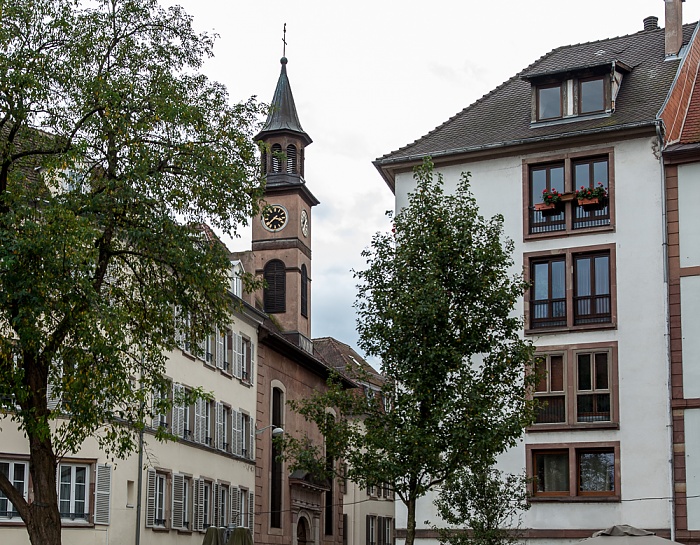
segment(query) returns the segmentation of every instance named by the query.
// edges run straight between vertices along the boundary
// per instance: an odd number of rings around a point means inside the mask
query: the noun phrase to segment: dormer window
[[[562,87],[561,83],[550,85],[542,86],[537,89],[537,120],[543,120],[562,118]]]
[[[605,111],[606,107],[605,102],[605,90],[604,79],[601,77],[583,79],[579,80],[579,114],[586,114]]]

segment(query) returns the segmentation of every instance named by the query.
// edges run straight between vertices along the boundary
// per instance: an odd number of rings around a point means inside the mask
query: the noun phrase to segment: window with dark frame
[[[531,307],[531,327],[538,328],[563,326],[567,325],[566,284],[566,276],[565,257],[561,256],[544,260],[539,260],[531,262],[531,279],[532,285],[530,289]]]
[[[606,323],[611,321],[610,265],[609,252],[599,254],[574,256],[574,325],[597,323]]]
[[[576,406],[577,422],[611,422],[610,366],[609,361],[609,354],[606,350],[601,352],[580,352],[576,354],[577,377],[576,394]]]
[[[528,184],[527,193],[528,204],[527,213],[527,234],[531,235],[556,234],[562,232],[571,232],[579,230],[598,228],[608,228],[611,224],[611,171],[610,164],[612,153],[602,155],[577,158],[566,158],[562,161],[538,164],[526,163]],[[584,188],[596,188],[601,186],[606,189],[607,196],[591,202],[580,203],[575,193]],[[538,209],[543,202],[543,192],[555,190],[560,196],[560,200],[554,208]]]
[[[611,249],[586,251],[583,247],[578,254],[575,248],[562,250],[562,255],[533,256],[529,258],[528,269],[530,286],[528,300],[528,325],[530,330],[558,329],[564,327],[609,327],[613,320]]]
[[[281,528],[282,492],[282,462],[278,459],[281,453],[279,447],[272,441],[271,458],[270,506],[270,525],[274,528]],[[273,388],[272,393],[272,414],[271,423],[273,427],[283,427],[283,410],[284,406],[283,393],[280,388]]]
[[[578,114],[585,114],[601,112],[605,112],[605,86],[603,77],[592,77],[594,78],[579,79],[578,108]]]
[[[300,312],[303,317],[308,317],[308,274],[307,269],[305,264],[302,264],[301,269],[301,278],[300,301]]]
[[[539,378],[534,395],[540,404],[536,420],[537,424],[566,423],[566,389],[564,355],[559,353],[551,355],[537,355],[536,360],[536,372]]]
[[[540,86],[537,89],[537,118],[539,121],[562,118],[562,82],[553,84]]]
[[[576,496],[599,497],[612,496],[617,493],[616,484],[615,448],[609,447],[573,447],[567,448],[532,451],[532,459],[534,476],[533,493],[535,497],[571,497]],[[572,482],[572,470],[576,480]]]
[[[283,313],[286,309],[286,268],[283,262],[279,260],[271,260],[265,265],[263,275],[266,285],[263,292],[264,306],[265,313]]]

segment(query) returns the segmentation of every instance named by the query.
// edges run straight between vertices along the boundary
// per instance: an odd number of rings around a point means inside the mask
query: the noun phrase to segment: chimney
[[[682,46],[683,41],[682,20],[682,0],[665,0],[665,52],[666,56],[674,56],[678,54]]]
[[[658,24],[658,17],[652,16],[650,16],[643,19],[644,29],[643,27],[644,31],[650,31],[659,29]]]

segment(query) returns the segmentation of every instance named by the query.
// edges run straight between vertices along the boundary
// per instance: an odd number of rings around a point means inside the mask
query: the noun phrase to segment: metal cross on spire
[[[283,37],[282,42],[283,40],[283,57],[286,57],[286,44],[287,46],[286,37],[286,23],[284,23],[283,32]]]

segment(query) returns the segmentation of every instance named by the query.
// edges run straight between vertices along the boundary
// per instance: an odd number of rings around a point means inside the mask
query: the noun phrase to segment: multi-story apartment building
[[[547,373],[534,394],[544,403],[535,424],[525,431],[521,444],[500,456],[501,469],[530,476],[531,509],[524,514],[523,535],[532,543],[573,542],[614,524],[630,524],[688,540],[698,538],[697,470],[698,440],[690,432],[698,405],[696,373],[686,364],[696,355],[696,289],[698,225],[690,203],[681,198],[697,193],[697,164],[676,164],[687,148],[663,149],[678,120],[695,119],[698,103],[690,92],[698,72],[696,26],[682,26],[681,0],[666,0],[666,29],[659,29],[655,17],[646,18],[643,30],[635,34],[555,49],[420,139],[375,161],[375,165],[395,195],[397,211],[407,204],[407,195],[415,185],[410,169],[430,155],[450,191],[463,172],[471,171],[471,186],[483,215],[503,214],[506,234],[515,242],[513,273],[523,271],[531,287],[514,311],[524,317],[524,335],[536,344],[538,363]],[[417,536],[421,543],[436,543],[438,534],[422,521],[439,522],[430,494],[419,503]],[[597,203],[585,202],[576,193],[582,189],[604,188]],[[406,513],[397,508],[396,534],[399,539],[405,535]],[[562,198],[555,206],[545,207],[542,196],[555,190]]]

